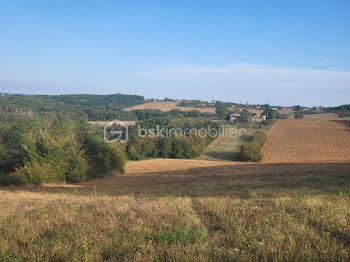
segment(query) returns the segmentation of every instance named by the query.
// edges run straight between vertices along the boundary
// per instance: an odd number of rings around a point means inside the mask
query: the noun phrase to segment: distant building
[[[253,115],[255,116],[251,116],[249,119],[250,122],[260,123],[266,120],[266,115]]]
[[[249,122],[260,123],[261,123],[266,120],[266,115],[254,115],[249,118]],[[241,121],[242,119],[241,115],[238,113],[234,113],[229,115],[229,120],[232,121]]]
[[[229,120],[232,121],[241,121],[242,119],[241,115],[238,113],[234,113],[229,115]]]

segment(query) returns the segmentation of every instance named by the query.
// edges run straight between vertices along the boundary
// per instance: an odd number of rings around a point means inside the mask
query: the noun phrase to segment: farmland
[[[155,102],[150,102],[134,106],[135,107],[130,107],[125,109],[125,111],[140,110],[150,109],[163,111],[165,112],[170,111],[176,109],[183,111],[188,111],[197,110],[203,113],[209,113],[214,114],[215,112],[215,108],[213,107],[206,107],[208,108],[202,107],[193,107],[177,106],[178,102],[162,101],[157,101]]]
[[[231,161],[237,160],[241,145],[247,142],[256,131],[257,129],[246,127],[243,132],[241,137],[218,137],[209,145],[198,159],[207,160],[211,160],[220,161],[224,160]],[[233,126],[228,126],[228,128],[238,128]]]
[[[295,260],[348,261],[350,252],[350,195],[350,164],[242,164],[211,166],[205,160],[202,168],[200,160],[191,160],[199,163],[188,165],[185,169],[168,171],[161,167],[146,171],[143,167],[152,166],[152,162],[143,161],[128,164],[127,174],[108,177],[71,187],[56,185],[0,189],[0,261],[227,261],[282,261]],[[187,160],[175,160],[179,168]]]
[[[280,120],[272,126],[263,149],[264,158],[263,162],[292,162],[296,163],[305,162],[350,162],[350,138],[349,121],[313,121],[291,120]]]
[[[206,113],[215,114],[216,107],[196,107],[182,106],[178,106],[178,102],[164,101],[156,101],[154,102],[149,102],[124,109],[125,111],[140,110],[144,110],[148,109],[153,110],[158,110],[166,112],[177,109],[177,110],[184,111],[188,111],[197,110],[203,113]],[[254,114],[260,114],[264,111],[260,109],[249,109],[250,112]],[[233,107],[228,108],[232,111],[236,108]],[[238,110],[241,111],[240,107]]]
[[[337,115],[338,114],[332,113],[325,113],[321,114],[308,114],[304,116],[303,120],[314,120],[318,121],[323,120],[323,121],[340,120],[350,120],[350,117],[342,117],[342,118]]]
[[[3,180],[6,187],[0,187],[0,261],[346,261],[350,259],[350,190],[349,121],[333,121],[273,120],[271,125],[210,120],[216,124],[222,123],[233,128],[245,128],[248,134],[239,138],[217,137],[198,159],[167,159],[172,155],[143,155],[140,161],[126,161],[126,148],[117,143],[107,144],[103,142],[101,128],[85,124],[88,119],[82,111],[69,111],[68,107],[65,114],[48,114],[43,110],[41,118],[12,118],[8,109],[3,113],[1,145],[2,154],[0,165],[11,164]],[[264,149],[264,163],[228,161],[234,159],[241,145],[246,143],[258,129],[270,130]],[[168,119],[162,116],[143,120],[138,123],[152,125],[156,119],[165,125],[173,122],[182,126],[196,123],[201,127],[204,121],[202,116],[197,119],[175,114]],[[191,150],[196,144],[175,143],[163,148],[166,153],[181,149]],[[133,152],[157,152],[145,143]],[[39,182],[27,183],[29,178],[37,174],[41,175]],[[100,126],[109,122],[102,121],[89,122]],[[56,174],[61,174],[55,179],[45,179]],[[21,178],[27,185],[18,186]],[[130,120],[124,124],[132,125],[136,123]],[[74,170],[80,162],[82,168]]]

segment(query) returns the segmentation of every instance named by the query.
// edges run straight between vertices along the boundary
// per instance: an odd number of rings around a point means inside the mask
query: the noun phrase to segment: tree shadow
[[[67,194],[95,196],[95,195],[130,196],[138,198],[161,197],[181,197],[185,196],[192,197],[215,197],[219,196],[239,198],[249,198],[251,192],[258,192],[259,196],[268,198],[293,196],[301,194],[323,194],[327,193],[336,194],[340,192],[350,193],[350,163],[333,163],[285,164],[263,164],[238,164],[196,168],[172,171],[128,174],[108,177],[78,184],[79,187],[70,188],[57,186],[51,187],[34,186],[25,188],[2,188],[1,190],[40,192],[52,194],[63,193]]]
[[[350,120],[332,120],[332,122],[340,123],[341,124],[347,127],[346,131],[350,131]]]

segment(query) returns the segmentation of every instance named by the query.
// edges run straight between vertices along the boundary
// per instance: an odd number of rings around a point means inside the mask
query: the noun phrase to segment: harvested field
[[[151,102],[139,105],[137,105],[133,107],[124,109],[125,111],[140,110],[150,109],[163,111],[164,112],[170,111],[176,109],[183,111],[188,111],[197,110],[204,113],[204,112],[208,113],[215,114],[215,108],[209,108],[191,107],[177,106],[178,102],[158,101],[154,102]]]
[[[314,120],[318,121],[325,120],[323,121],[336,120],[350,120],[350,117],[344,117],[342,118],[337,115],[338,114],[332,113],[327,113],[323,114],[310,114],[304,115],[303,120]]]
[[[20,188],[0,188],[0,261],[272,261],[348,261],[350,257],[350,195],[350,163],[266,164],[236,164],[216,166],[205,166],[210,161],[199,161],[189,162],[182,160],[174,165],[181,166],[192,162],[192,168],[167,172],[171,163],[158,168],[157,172],[143,173],[142,166],[152,165],[153,161],[128,162],[129,172],[142,172],[112,176],[71,187],[56,185],[49,187],[35,186]]]
[[[136,161],[128,161],[126,165],[126,174],[141,173],[161,172],[165,171],[186,170],[193,168],[208,167],[215,166],[230,165],[234,164],[233,162],[215,161],[198,160],[186,159],[163,159],[155,159]]]
[[[128,108],[124,109],[125,111],[140,110],[144,110],[148,109],[155,110],[159,110],[165,112],[167,112],[175,109],[183,111],[191,111],[196,110],[205,113],[215,114],[216,108],[212,107],[190,107],[178,106],[178,102],[164,101],[157,101],[155,102],[150,102],[138,105]],[[249,109],[250,112],[259,115],[263,112],[263,110],[257,109]],[[236,109],[232,107],[229,108],[230,111],[234,111]],[[241,111],[243,109],[237,108]]]
[[[311,174],[318,175],[333,174],[337,173],[350,174],[350,163],[269,163],[225,162],[214,161],[192,160],[190,166],[187,160],[172,161],[168,159],[154,159],[150,160],[129,162],[126,174],[107,177],[79,184],[84,187],[100,187],[105,188],[116,187],[120,188],[125,187],[136,186],[147,187],[151,186],[190,183],[196,182],[209,183],[224,181],[234,181],[238,183],[243,179],[248,183],[263,176],[280,176],[281,180],[285,176],[293,177],[305,176]],[[159,165],[152,167],[155,162],[163,162],[163,165]],[[185,168],[185,164],[189,165]],[[151,168],[144,168],[148,166]]]
[[[296,163],[311,162],[350,162],[350,131],[347,121],[315,121],[293,120],[280,120],[273,125],[269,133],[265,144],[263,150],[264,157],[263,162],[267,163],[292,162]]]
[[[45,187],[35,186],[23,188],[0,188],[0,261],[285,261],[350,261],[350,210],[349,205],[350,175],[350,163],[336,164],[329,163],[313,164],[242,164],[196,168],[183,170],[120,175],[80,184],[81,187]]]

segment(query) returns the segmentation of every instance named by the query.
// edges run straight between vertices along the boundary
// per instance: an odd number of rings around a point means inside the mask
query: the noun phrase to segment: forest
[[[123,173],[126,157],[124,147],[117,143],[107,145],[103,140],[101,130],[87,123],[88,117],[82,108],[69,104],[65,104],[46,97],[28,96],[2,96],[0,102],[0,183],[5,185],[12,184],[39,184],[51,182],[78,182],[106,175],[116,170]]]
[[[208,120],[207,115],[198,111],[182,112],[178,110],[173,110],[169,112],[162,112],[155,110],[128,112],[121,111],[124,107],[131,106],[144,101],[144,97],[117,94],[108,96],[86,95],[36,96],[9,95],[0,97],[0,183],[5,185],[36,184],[55,182],[75,183],[107,175],[116,171],[123,173],[126,159],[136,160],[156,157],[169,158],[196,158],[214,138],[193,136],[191,134],[179,135],[175,134],[169,137],[160,137],[154,138],[137,136],[136,126],[130,130],[130,138],[127,144],[113,143],[105,143],[103,139],[103,128],[88,124],[88,120],[108,120],[121,115],[120,111],[133,117],[124,115],[127,120],[142,120],[139,125],[143,128],[153,128],[158,125],[162,127],[185,128],[205,128],[209,125],[215,126],[215,122]]]

